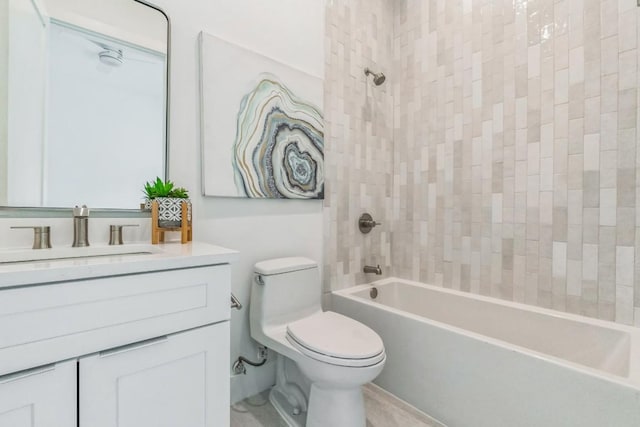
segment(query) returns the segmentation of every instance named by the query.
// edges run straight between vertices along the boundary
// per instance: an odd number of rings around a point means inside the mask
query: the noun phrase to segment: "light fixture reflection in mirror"
[[[168,21],[161,12],[133,0],[85,0],[81,2],[65,0],[42,0],[30,2],[10,2],[7,16],[0,15],[0,28],[4,18],[10,24],[8,40],[0,40],[0,205],[27,207],[70,207],[80,203],[96,208],[137,209],[141,200],[140,186],[153,176],[166,177],[166,165]]]
[[[108,66],[117,67],[121,66],[123,63],[123,55],[122,50],[113,48],[107,45],[102,45],[103,49],[99,54],[100,62]]]

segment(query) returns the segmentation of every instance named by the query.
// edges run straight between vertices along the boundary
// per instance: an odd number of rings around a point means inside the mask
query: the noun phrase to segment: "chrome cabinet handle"
[[[106,357],[130,351],[146,347],[163,343],[168,341],[169,337],[167,335],[158,337],[137,342],[113,348],[106,350],[100,352],[100,357]]]
[[[41,374],[55,369],[55,364],[51,364],[49,365],[41,366],[17,372],[9,374],[4,376],[0,376],[0,384],[5,384],[10,382],[19,380],[27,377]]]

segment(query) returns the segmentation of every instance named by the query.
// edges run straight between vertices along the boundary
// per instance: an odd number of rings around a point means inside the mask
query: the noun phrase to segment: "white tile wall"
[[[325,24],[325,162],[326,180],[324,210],[325,259],[324,290],[328,291],[367,282],[380,276],[365,275],[361,270],[364,265],[380,265],[386,276],[391,271],[391,240],[390,236],[392,212],[393,107],[390,76],[382,86],[376,86],[363,74],[366,66],[377,72],[383,71],[389,77],[392,73],[392,41],[393,3],[386,0],[333,0],[327,2]],[[362,212],[368,212],[382,224],[365,236],[358,230],[357,221]]]
[[[637,123],[638,111],[638,9],[634,0],[517,0],[504,2],[483,0],[407,0],[395,3],[393,92],[394,112],[394,162],[392,252],[393,274],[441,285],[632,324],[640,306],[640,266],[634,261],[640,240],[636,225],[640,226],[640,183]],[[414,172],[413,163],[425,165],[424,169]]]
[[[327,4],[326,94],[328,187],[325,205],[326,289],[349,286],[370,280],[359,271],[364,263],[380,263],[386,273],[445,286],[631,324],[640,324],[640,263],[634,262],[640,243],[640,186],[638,138],[638,9],[634,0],[516,0],[503,2],[483,0],[351,0],[333,0]],[[361,211],[368,210],[385,225],[368,236],[361,236],[354,226]],[[386,72],[388,82],[376,88],[361,74],[365,65]]]

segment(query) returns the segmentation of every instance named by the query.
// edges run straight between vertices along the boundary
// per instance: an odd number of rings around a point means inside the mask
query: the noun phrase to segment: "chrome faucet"
[[[377,267],[365,265],[363,268],[363,272],[366,273],[374,273],[377,275],[382,275],[382,271],[379,265],[377,265]]]
[[[88,226],[89,210],[85,204],[81,207],[76,206],[73,209],[74,231],[74,235],[72,247],[85,247],[90,246],[88,239]]]

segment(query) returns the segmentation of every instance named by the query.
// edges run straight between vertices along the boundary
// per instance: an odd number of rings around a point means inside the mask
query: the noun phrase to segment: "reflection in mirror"
[[[136,209],[142,198],[140,190],[144,182],[157,176],[166,177],[166,123],[168,22],[161,12],[133,0],[9,0],[0,6],[0,205],[28,207],[67,207],[84,203],[93,208]]]

